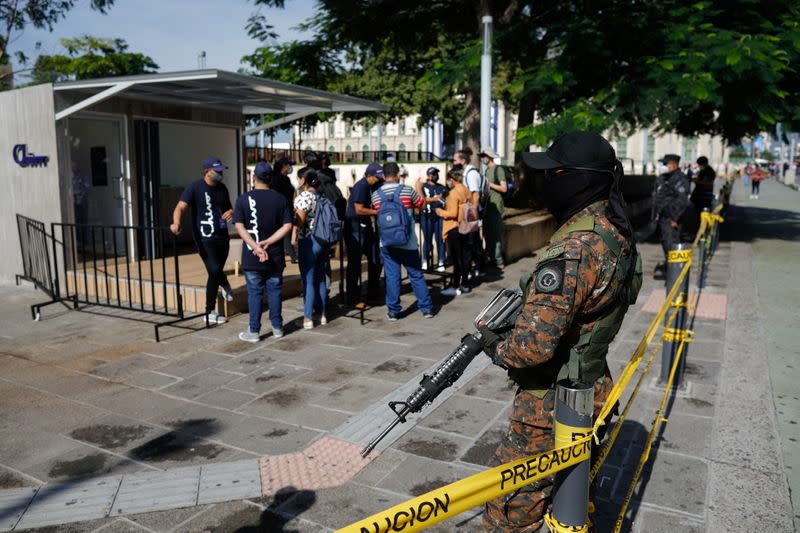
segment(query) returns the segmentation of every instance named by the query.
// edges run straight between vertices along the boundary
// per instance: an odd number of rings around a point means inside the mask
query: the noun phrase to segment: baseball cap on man
[[[212,156],[204,160],[203,165],[203,171],[211,169],[220,172],[229,168],[221,162],[220,158]]]
[[[666,164],[671,161],[674,161],[675,163],[679,163],[681,159],[679,155],[673,154],[666,154],[663,158],[659,160],[659,163]]]
[[[380,179],[380,180],[384,180],[385,177],[383,168],[380,163],[374,162],[376,163],[370,163],[367,168],[365,172],[365,176],[374,176]]]
[[[438,176],[439,172],[440,172],[438,168],[436,167],[430,167],[426,170],[426,174],[429,175],[433,175]]]
[[[494,150],[490,147],[484,147],[486,148],[482,148],[478,155],[481,157],[486,156],[493,160],[498,159],[500,158],[499,154]]]
[[[293,160],[287,157],[282,157],[275,161],[275,166],[284,166],[293,165],[297,163]]]
[[[273,171],[272,167],[268,162],[261,161],[256,164],[254,171],[254,175],[261,180],[265,180],[269,178]]]
[[[523,162],[528,168],[545,170],[563,167],[582,167],[602,169],[612,167],[616,164],[616,155],[614,149],[607,140],[597,133],[583,131],[567,133],[557,138],[545,152],[529,152],[521,154]]]

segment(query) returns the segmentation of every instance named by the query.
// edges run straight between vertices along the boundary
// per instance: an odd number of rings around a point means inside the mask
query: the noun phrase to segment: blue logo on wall
[[[27,153],[27,146],[24,144],[16,144],[13,149],[13,155],[14,161],[22,167],[46,167],[49,161],[49,156],[38,156],[32,153]]]

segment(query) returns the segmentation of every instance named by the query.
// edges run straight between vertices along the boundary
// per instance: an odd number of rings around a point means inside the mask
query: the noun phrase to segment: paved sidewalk
[[[237,317],[225,325],[188,334],[179,330],[164,331],[167,340],[156,345],[149,324],[47,307],[41,323],[31,322],[26,308],[42,296],[26,288],[1,287],[0,389],[0,490],[0,530],[65,523],[46,531],[329,531],[485,468],[505,428],[512,396],[503,373],[480,356],[466,375],[439,402],[389,435],[372,462],[360,462],[358,450],[392,418],[386,400],[403,400],[425,372],[452,350],[486,301],[500,288],[510,286],[537,261],[529,257],[508,267],[502,280],[489,280],[471,293],[446,302],[432,321],[413,313],[394,323],[386,322],[383,307],[366,312],[371,322],[361,327],[356,319],[335,316],[328,325],[304,332],[296,299],[284,303],[287,336],[250,345],[235,338],[246,325],[246,317]],[[677,398],[632,503],[624,532],[760,530],[792,531],[791,510],[779,436],[768,371],[768,325],[756,328],[763,313],[771,313],[752,277],[761,267],[740,230],[751,223],[743,208],[732,208],[726,237],[714,259],[695,328],[697,340],[690,346],[687,367],[688,391]],[[599,475],[597,531],[609,531],[661,397],[650,378],[631,411],[618,445]],[[612,348],[608,362],[617,376],[649,324],[664,284],[649,277]],[[480,531],[478,512],[470,512],[430,529],[434,531]],[[648,274],[661,254],[658,244],[642,245]],[[659,355],[651,377],[659,373]]]

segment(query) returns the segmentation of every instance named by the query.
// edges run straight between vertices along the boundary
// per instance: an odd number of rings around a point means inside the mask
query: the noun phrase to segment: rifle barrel
[[[379,436],[374,439],[362,450],[361,454],[362,458],[366,458],[369,454],[384,437],[394,429],[402,420],[398,417],[393,420],[393,421]]]

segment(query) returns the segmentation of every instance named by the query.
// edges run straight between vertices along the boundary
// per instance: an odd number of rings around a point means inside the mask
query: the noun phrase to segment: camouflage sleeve
[[[523,310],[518,318],[514,328],[507,338],[498,345],[497,354],[507,368],[521,368],[532,367],[546,362],[552,358],[560,341],[567,333],[577,312],[582,308],[592,293],[600,267],[596,254],[576,238],[571,238],[564,243],[564,252],[557,257],[544,260],[537,265]]]

